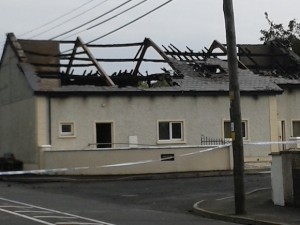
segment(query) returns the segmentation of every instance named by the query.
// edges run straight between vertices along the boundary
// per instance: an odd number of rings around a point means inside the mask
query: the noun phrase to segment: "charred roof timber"
[[[33,65],[38,76],[42,78],[53,78],[61,80],[61,86],[76,85],[111,86],[124,87],[128,86],[142,88],[164,87],[181,86],[180,79],[191,77],[224,79],[226,81],[228,75],[226,59],[227,53],[227,46],[215,40],[210,47],[197,53],[187,46],[185,51],[181,51],[175,45],[171,44],[166,47],[162,45],[162,49],[158,46],[149,38],[145,38],[143,42],[120,44],[86,44],[79,38],[75,41],[47,41],[17,40],[13,34],[8,34],[8,39],[19,57],[20,62],[27,62]],[[267,76],[282,77],[290,79],[300,79],[300,57],[276,41],[272,41],[267,44],[261,45],[237,45],[238,51],[239,70],[250,70],[255,73],[260,75]],[[96,58],[92,51],[96,49],[101,51],[108,48],[130,48],[132,47],[137,48],[137,52],[133,58]],[[134,63],[135,65],[128,70],[122,70],[116,71],[109,75],[102,66],[102,62]],[[162,67],[160,73],[141,73],[141,66],[143,62],[160,63],[166,64],[169,69]],[[149,48],[153,49],[159,57],[150,59],[145,57]],[[73,45],[68,51],[61,52],[60,47]]]

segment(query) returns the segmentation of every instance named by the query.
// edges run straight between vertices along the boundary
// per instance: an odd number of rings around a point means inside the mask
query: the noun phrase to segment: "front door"
[[[112,146],[112,123],[96,123],[96,138],[97,148],[111,148]]]

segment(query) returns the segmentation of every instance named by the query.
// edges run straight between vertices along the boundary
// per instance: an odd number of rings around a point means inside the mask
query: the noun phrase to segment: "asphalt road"
[[[217,177],[209,177],[143,180],[110,180],[88,179],[66,180],[62,182],[46,182],[46,180],[38,182],[14,182],[0,181],[0,224],[9,225],[31,225],[46,224],[50,225],[55,224],[59,225],[82,224],[106,224],[103,222],[119,225],[215,225],[229,225],[233,224],[208,219],[192,214],[191,210],[194,203],[201,200],[207,200],[233,196],[233,176],[219,176]],[[254,175],[246,175],[245,182],[246,191],[250,191],[262,188],[270,187],[270,174],[258,174]]]

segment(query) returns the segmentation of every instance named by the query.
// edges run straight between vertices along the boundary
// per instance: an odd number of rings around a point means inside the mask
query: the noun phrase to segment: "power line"
[[[125,13],[126,12],[130,11],[130,10],[135,8],[140,5],[144,3],[149,0],[144,0],[134,5],[111,17],[99,23],[78,32],[68,36],[63,39],[64,40],[78,34],[83,32],[86,31],[90,30],[107,22]]]
[[[78,10],[86,5],[90,4],[92,2],[96,0],[91,0],[77,7],[62,15],[50,21],[35,28],[31,30],[19,35],[19,36],[23,36],[33,32],[42,28],[50,24],[55,22],[60,19],[65,17],[70,14]]]
[[[48,40],[52,40],[62,36],[78,29],[98,19],[106,15],[123,6],[127,4],[133,0],[129,0],[125,2],[110,10],[93,19],[78,26],[70,30],[51,38]]]
[[[125,24],[120,27],[113,30],[95,39],[92,39],[94,40],[88,42],[87,44],[89,44],[96,41],[101,39],[111,34],[128,26],[137,21],[150,14],[164,6],[173,1],[174,0],[170,0],[166,2],[151,10],[137,18]]]
[[[45,31],[39,33],[29,38],[34,38],[43,34],[48,33],[48,32],[57,28],[74,19],[79,18],[77,17],[81,16],[86,13],[96,8],[97,7],[98,7],[108,1],[109,0],[103,0],[103,1],[88,9],[70,18],[69,19],[62,22],[57,25],[54,26],[50,28]]]

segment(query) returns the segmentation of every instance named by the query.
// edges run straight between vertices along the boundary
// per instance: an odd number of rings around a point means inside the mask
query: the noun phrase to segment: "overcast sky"
[[[212,41],[216,39],[225,44],[225,38],[224,17],[222,8],[223,0],[174,0],[168,4],[138,21],[118,31],[99,40],[94,43],[117,43],[140,42],[146,37],[150,38],[160,46],[172,43],[184,51],[186,45],[196,51],[202,50],[204,46],[209,47]],[[1,0],[0,5],[0,35],[1,51],[8,32],[13,32],[19,38],[49,39],[61,34],[87,22],[105,13],[128,0],[53,0],[49,1],[43,0]],[[275,22],[286,25],[291,19],[295,19],[300,22],[300,0],[234,0],[235,20],[237,40],[238,43],[259,43],[260,31],[269,27],[265,19],[264,12],[268,12],[270,18]],[[118,9],[83,27],[59,38],[62,39],[75,40],[76,36],[81,36],[84,42],[88,42],[128,23],[167,1],[168,0],[150,0],[146,1],[137,7],[95,28],[88,31],[86,29],[91,26],[111,17],[144,0],[133,0]],[[23,36],[23,34],[34,29],[34,31]],[[54,19],[58,19],[55,22],[51,23]],[[76,35],[69,37],[70,35],[76,33]],[[41,26],[43,28],[35,29]]]

